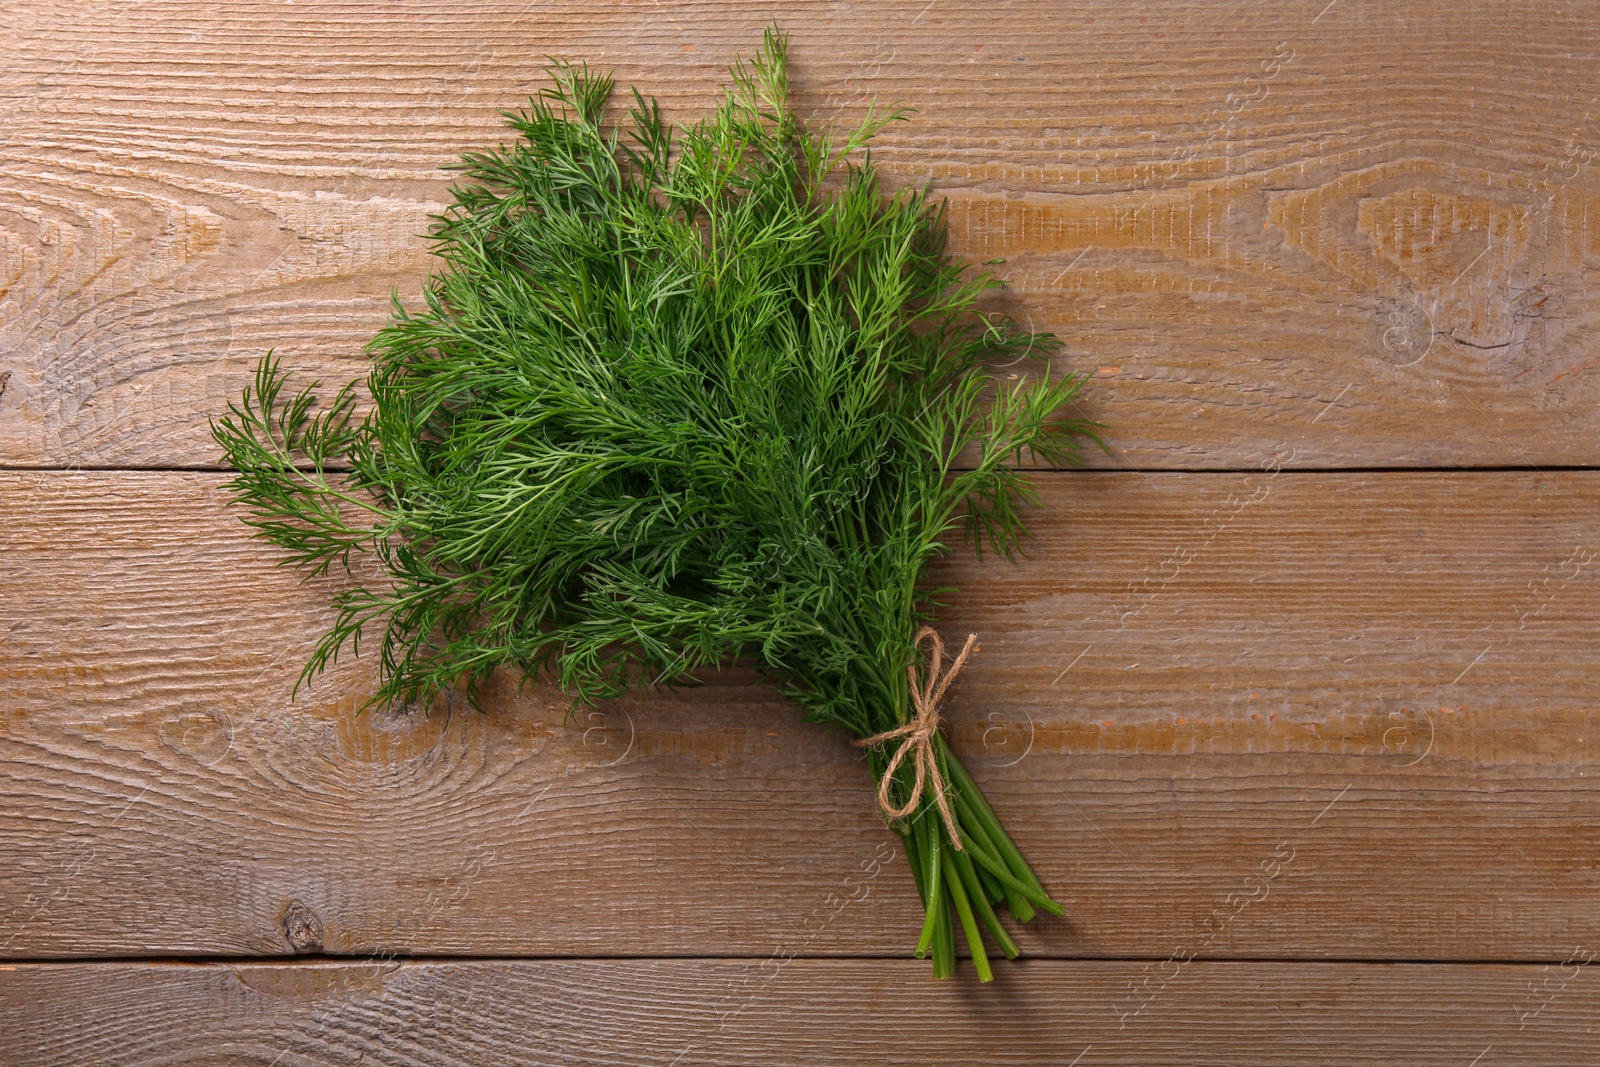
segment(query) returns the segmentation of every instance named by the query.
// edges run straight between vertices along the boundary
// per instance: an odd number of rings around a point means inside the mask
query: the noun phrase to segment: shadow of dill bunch
[[[968,276],[946,255],[944,212],[919,188],[884,195],[869,158],[852,161],[883,126],[907,113],[876,108],[838,144],[789,109],[785,37],[769,29],[759,57],[733,66],[727,98],[705,119],[675,131],[636,89],[625,123],[605,125],[613,80],[563,62],[527,111],[506,116],[516,141],[463,157],[453,205],[435,221],[433,254],[442,262],[416,311],[400,306],[371,343],[370,412],[358,420],[353,384],[319,407],[311,388],[292,395],[273,357],[212,431],[237,475],[229,486],[258,532],[316,574],[358,552],[375,554],[386,581],[339,594],[335,623],[305,667],[304,679],[381,626],[379,702],[427,702],[446,687],[475,695],[499,668],[552,680],[582,704],[639,686],[688,682],[697,669],[739,660],[757,666],[813,718],[865,739],[909,722],[919,628],[932,618],[936,594],[918,583],[953,533],[1011,556],[1024,534],[1019,510],[1035,496],[1016,460],[1076,465],[1087,424],[1058,417],[1083,383],[1073,374],[997,389],[984,365],[1054,344],[974,308],[993,276]],[[953,882],[962,882],[961,857],[997,865],[971,885],[1024,919],[1046,901],[992,817],[959,811],[983,802],[940,738],[937,747],[964,831],[914,816],[898,824],[927,904],[936,973],[954,968],[950,920]],[[870,749],[868,764],[903,793],[923,786]]]

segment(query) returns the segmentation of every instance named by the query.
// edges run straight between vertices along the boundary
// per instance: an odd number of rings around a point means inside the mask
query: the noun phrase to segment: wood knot
[[[296,954],[321,953],[324,947],[324,926],[318,915],[308,906],[297,900],[291,900],[285,910],[280,923],[284,936],[290,947]]]

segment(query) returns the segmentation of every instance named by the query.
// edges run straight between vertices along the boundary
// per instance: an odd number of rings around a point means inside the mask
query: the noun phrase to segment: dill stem
[[[1061,907],[1048,897],[1042,885],[1015,845],[1005,833],[993,811],[974,782],[959,762],[940,741],[941,746],[945,747],[946,765],[959,790],[958,799],[963,796],[969,799],[972,812],[988,832],[996,847],[1002,851],[1000,856],[1018,877],[1036,891],[1048,904],[1035,900],[1046,910],[1057,916],[1063,914]]]
[[[991,981],[993,977],[992,971],[978,926],[958,869],[952,857],[954,851],[941,851],[941,864],[953,903],[981,982]]]
[[[979,884],[983,889],[986,897],[991,906],[1001,904],[1005,899],[1005,894],[1003,888],[985,868],[974,866]]]
[[[1000,922],[980,881],[971,857],[964,853],[954,853],[953,859],[976,915],[988,928],[1007,959],[1016,959],[1020,954],[1020,949]]]
[[[933,943],[933,977],[938,978],[948,978],[954,974],[955,962],[954,935],[952,917],[953,902],[948,899],[949,893],[942,889],[938,901],[938,918]]]
[[[924,820],[918,820],[914,823],[913,838],[919,841],[920,854],[912,866],[921,868],[919,881],[925,906],[924,923],[914,953],[917,958],[924,958],[936,933],[938,914],[945,895],[941,877],[941,865],[939,860],[940,844],[935,833],[930,833]]]
[[[1021,881],[999,857],[1002,853],[996,848],[962,794],[957,794],[955,800],[963,831],[964,843],[973,860],[1004,888],[1015,893],[1024,900],[1048,907],[1052,902],[1048,896]],[[1010,910],[1025,922],[1024,917],[1014,905]]]

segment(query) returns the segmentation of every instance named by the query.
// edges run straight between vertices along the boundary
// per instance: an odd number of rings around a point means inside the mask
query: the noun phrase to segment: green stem
[[[937,919],[945,895],[941,879],[941,865],[939,861],[940,843],[936,835],[932,841],[927,840],[930,836],[922,820],[914,824],[914,837],[919,838],[922,855],[918,857],[925,869],[921,878],[925,908],[925,920],[913,954],[918,958],[924,958],[936,933]]]
[[[964,801],[964,794],[957,794],[956,806],[962,820],[967,849],[975,862],[980,865],[1005,888],[1014,892],[1024,899],[1056,915],[1062,914],[1060,907],[1043,892],[1021,881],[1000,858],[1004,853],[994,847],[994,842],[982,827],[981,820]],[[1022,917],[1013,906],[1012,913]]]
[[[963,886],[959,871],[951,855],[960,855],[951,850],[941,852],[941,862],[953,902],[981,982],[992,981],[993,975],[967,892]]]
[[[968,841],[978,845],[973,850],[973,860],[978,864],[980,876],[986,876],[999,885],[1009,911],[1020,922],[1029,922],[1036,915],[1032,902],[1027,898],[1030,891],[1009,870],[995,871],[994,866],[1004,866],[1003,862],[995,859],[998,851],[967,803],[963,804],[958,793],[955,799],[957,813],[963,824],[963,832]]]
[[[919,959],[931,955],[935,978],[949,977],[955,969],[955,925],[959,922],[981,982],[992,981],[993,975],[981,928],[987,927],[1004,955],[1015,960],[1021,949],[1003,925],[995,908],[1002,902],[1020,922],[1035,917],[1034,906],[1060,916],[1063,908],[1050,899],[974,782],[940,736],[934,754],[946,778],[957,826],[949,828],[936,815],[936,806],[930,797],[915,816],[897,826],[926,912],[913,954]],[[884,771],[881,753],[867,755],[875,779]],[[963,849],[949,847],[951,833],[958,835]]]
[[[1001,923],[985,894],[977,876],[977,870],[968,856],[957,852],[953,858],[977,917],[983,920],[1007,959],[1016,959],[1020,954],[1020,949]]]
[[[950,901],[940,898],[938,909],[938,919],[933,944],[933,975],[936,979],[952,977],[955,970],[954,932],[952,922]],[[942,893],[940,897],[946,897],[948,893]]]
[[[991,905],[997,904],[1005,899],[1005,890],[1001,885],[986,868],[975,866],[974,868],[978,882]]]
[[[1030,921],[1037,915],[1032,903],[1024,896],[1008,886],[1004,889],[1007,906],[1013,916],[1020,922],[1025,923]]]
[[[924,865],[921,860],[921,849],[912,828],[908,825],[894,828],[901,839],[906,852],[907,859],[913,875],[914,883],[920,898],[925,898],[926,894]]]
[[[1042,885],[1015,845],[1005,833],[998,819],[978,788],[959,761],[948,751],[948,747],[940,737],[939,743],[946,756],[945,762],[951,778],[962,794],[970,798],[972,810],[1001,851],[1001,856],[1017,877],[1029,885],[1046,900],[1050,900]],[[1051,900],[1048,909],[1054,915],[1061,915],[1060,905]]]

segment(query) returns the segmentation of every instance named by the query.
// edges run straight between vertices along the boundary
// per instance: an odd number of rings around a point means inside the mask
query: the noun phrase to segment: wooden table
[[[1461,1066],[1600,1063],[1600,790],[1587,780],[1600,769],[1600,414],[1600,8],[1575,2],[1009,3],[421,3],[28,2],[0,11],[0,568],[0,951],[0,1062],[8,1064],[1420,1064]],[[919,908],[858,754],[743,673],[726,671],[691,693],[640,696],[568,721],[560,695],[502,693],[486,715],[451,706],[430,717],[354,713],[372,677],[357,658],[290,699],[296,672],[327,619],[327,584],[299,584],[226,508],[208,426],[271,347],[295,370],[337,382],[362,374],[361,344],[429,269],[421,233],[445,199],[442,163],[504,135],[495,114],[540,87],[546,54],[590,60],[693,117],[774,15],[791,34],[800,107],[843,124],[876,94],[920,109],[881,137],[874,157],[892,183],[934,181],[964,257],[1006,259],[1000,308],[1065,338],[1070,365],[1093,373],[1081,410],[1107,423],[1113,448],[1087,471],[1044,473],[1036,544],[1019,564],[953,559],[939,577],[963,587],[943,626],[984,640],[949,704],[954,741],[1068,915],[1023,927],[1024,962],[938,984],[910,954]]]

